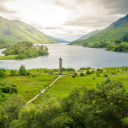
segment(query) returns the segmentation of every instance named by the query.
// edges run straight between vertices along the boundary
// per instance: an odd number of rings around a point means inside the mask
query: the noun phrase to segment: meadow
[[[120,68],[103,68],[103,72],[100,73],[100,77],[99,75],[97,75],[96,71],[92,74],[86,75],[88,74],[84,73],[84,76],[80,76],[80,72],[85,72],[84,70],[79,72],[75,78],[72,77],[72,75],[66,75],[62,77],[51,87],[47,90],[46,91],[45,93],[40,96],[34,101],[32,102],[35,104],[39,103],[43,101],[48,100],[48,98],[50,98],[54,97],[58,99],[62,99],[70,94],[74,87],[83,87],[83,86],[87,88],[87,89],[91,89],[96,88],[97,84],[99,84],[103,82],[108,78],[113,81],[120,81],[124,84],[125,88],[127,91],[128,93],[128,73],[127,68],[122,68],[118,67]],[[108,76],[105,75],[107,74]]]
[[[53,98],[62,99],[70,94],[71,90],[75,87],[83,87],[83,86],[89,89],[93,89],[94,88],[99,84],[103,82],[107,79],[109,78],[112,81],[121,81],[124,85],[127,91],[128,91],[128,68],[126,67],[116,67],[114,68],[104,68],[98,71],[98,70],[87,69],[79,70],[73,78],[73,74],[69,74],[67,73],[72,73],[67,71],[63,72],[64,75],[49,88],[41,95],[35,100],[33,102],[34,104],[38,104],[42,102],[43,101],[50,99],[48,98]],[[48,85],[50,84],[59,76],[58,69],[32,69],[26,71],[30,73],[29,74],[28,76],[19,76],[21,75],[11,76],[10,74],[10,70],[7,70],[7,75],[5,79],[9,83],[17,85],[18,92],[18,96],[19,94],[25,102],[29,101],[31,99],[41,91]],[[90,70],[90,73],[86,72]],[[83,75],[80,74],[82,73]]]

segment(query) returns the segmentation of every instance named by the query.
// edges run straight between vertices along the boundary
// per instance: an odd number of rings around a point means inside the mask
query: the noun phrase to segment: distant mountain
[[[65,39],[55,38],[49,35],[45,35],[48,37],[57,42],[62,43],[69,43],[71,41],[63,40]]]
[[[128,15],[124,16],[126,17],[121,18],[115,22],[114,22],[106,28],[102,30],[98,33],[94,35],[93,35],[87,39],[79,40],[80,44],[82,45],[84,43],[94,43],[104,41],[113,41],[119,39],[120,39],[124,36],[128,34]]]
[[[100,32],[100,30],[97,30],[93,31],[89,33],[84,35],[77,40],[86,39],[92,36],[93,35],[94,35]]]
[[[0,17],[0,41],[8,44],[15,44],[22,41],[26,41],[31,42],[37,44],[42,44],[53,43],[57,43],[57,42],[51,39],[46,36],[41,32],[35,28],[25,23],[18,20],[11,21],[6,19],[2,17]]]
[[[92,36],[100,32],[99,30],[94,30],[96,31],[93,31],[89,33],[84,35],[78,39],[74,41],[71,42],[70,45],[79,45],[83,43],[83,40],[87,39]]]

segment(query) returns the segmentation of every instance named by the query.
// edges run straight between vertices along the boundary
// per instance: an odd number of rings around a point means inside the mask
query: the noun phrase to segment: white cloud
[[[22,21],[32,25],[40,30],[46,34],[53,35],[59,38],[63,38],[68,40],[72,40],[76,39],[85,34],[91,31],[98,29],[102,29],[106,27],[110,24],[128,13],[128,0],[69,0],[19,0],[1,0],[0,3],[1,7],[0,11],[2,16],[6,18],[13,19],[17,19],[22,20]]]
[[[9,9],[5,7],[4,3],[9,1],[7,0],[0,0],[0,13],[7,14],[12,14],[16,13],[13,9]]]

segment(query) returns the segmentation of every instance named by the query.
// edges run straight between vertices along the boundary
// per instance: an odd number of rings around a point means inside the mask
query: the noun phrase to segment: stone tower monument
[[[62,60],[60,56],[59,61],[59,72],[61,76],[62,73]]]

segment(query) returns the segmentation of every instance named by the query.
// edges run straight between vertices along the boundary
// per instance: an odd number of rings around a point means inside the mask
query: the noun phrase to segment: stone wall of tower
[[[59,61],[59,73],[61,76],[62,72],[62,60],[60,56]]]

